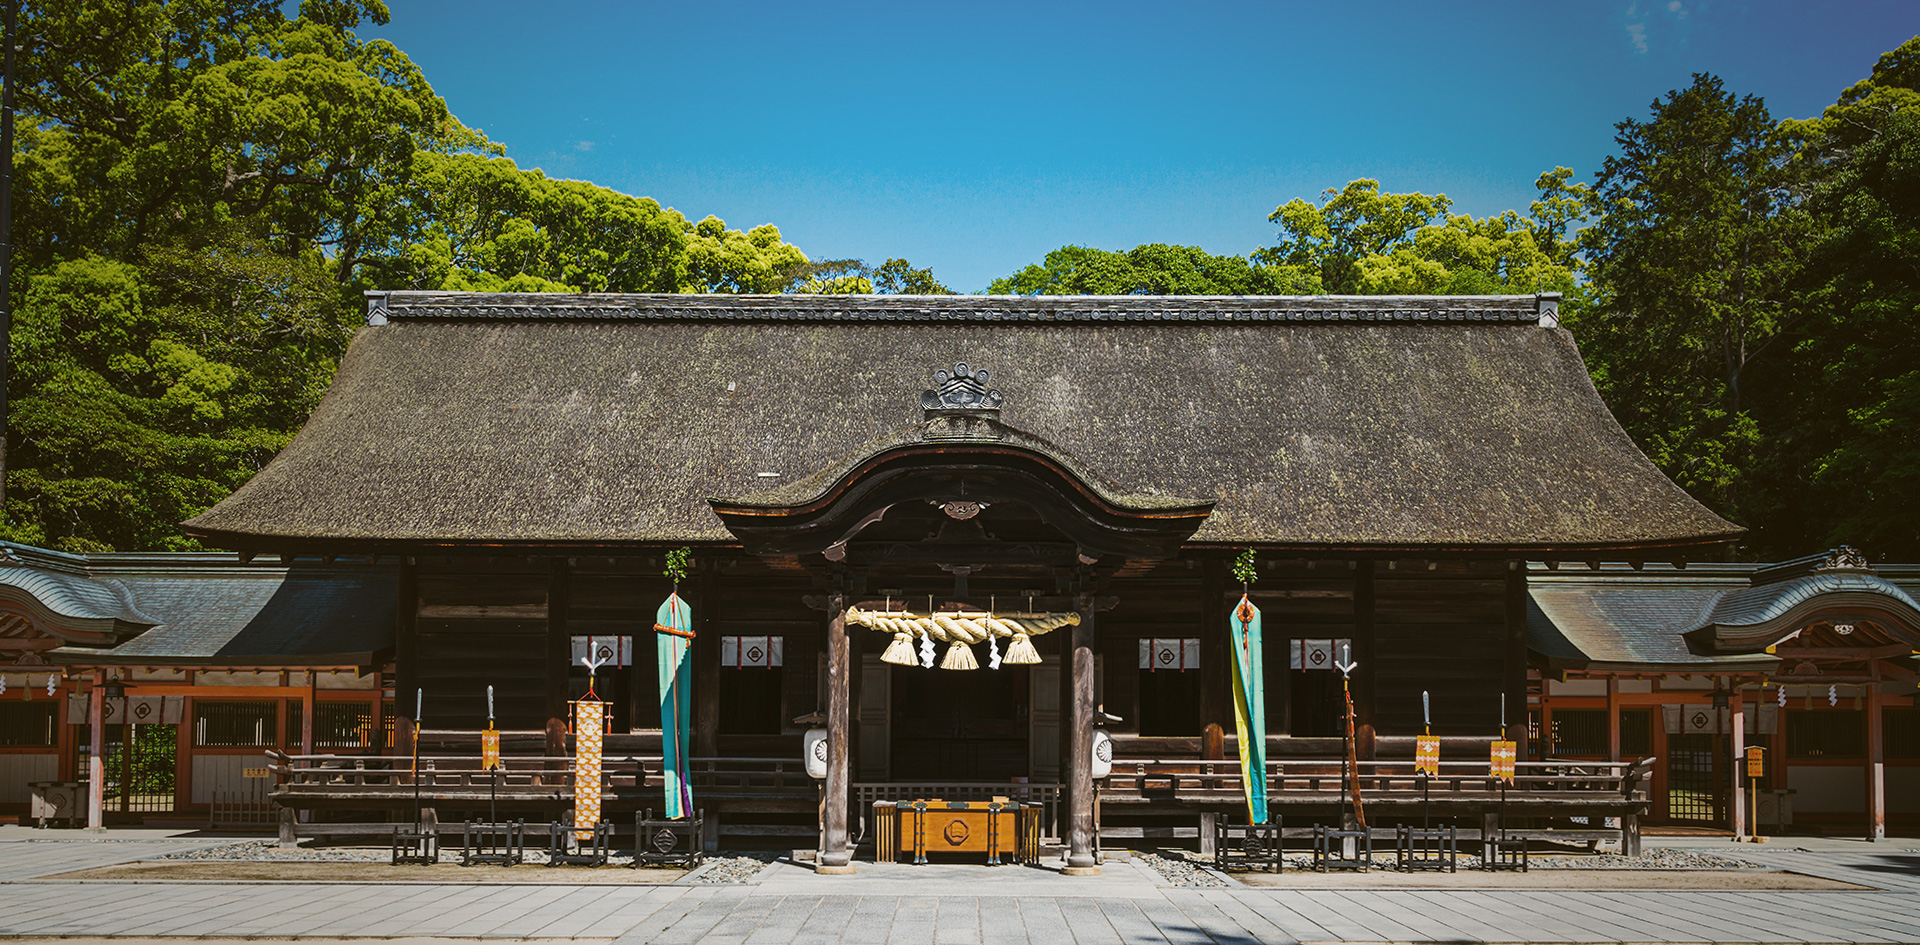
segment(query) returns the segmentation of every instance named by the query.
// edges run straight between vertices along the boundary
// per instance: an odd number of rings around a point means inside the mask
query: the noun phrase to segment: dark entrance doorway
[[[969,672],[896,666],[893,671],[891,743],[893,780],[931,782],[1005,781],[1028,775],[1028,670],[1025,666],[989,669],[985,644],[973,646],[980,668]]]

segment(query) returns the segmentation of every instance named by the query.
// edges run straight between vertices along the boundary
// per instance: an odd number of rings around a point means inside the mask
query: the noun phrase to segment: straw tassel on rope
[[[933,665],[934,643],[947,643],[950,647],[939,663],[944,669],[969,670],[978,668],[978,662],[969,649],[972,644],[989,641],[996,657],[1001,638],[1009,641],[1006,651],[997,662],[1010,665],[1036,665],[1042,661],[1030,637],[1081,622],[1079,613],[1023,613],[999,615],[988,612],[944,612],[917,614],[901,611],[869,611],[854,607],[847,612],[848,623],[894,634],[894,639],[882,656],[882,661],[898,665],[911,665],[916,661],[929,668]],[[919,659],[915,660],[914,641],[919,640]]]

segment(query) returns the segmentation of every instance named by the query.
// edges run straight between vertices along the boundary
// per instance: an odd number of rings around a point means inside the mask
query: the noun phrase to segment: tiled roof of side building
[[[52,652],[57,660],[70,663],[110,664],[258,666],[365,665],[392,648],[397,608],[395,565],[301,559],[286,565],[261,561],[243,564],[230,554],[206,555],[133,554],[92,556],[96,576],[123,584],[142,610],[160,622],[157,626],[109,650],[66,646]]]

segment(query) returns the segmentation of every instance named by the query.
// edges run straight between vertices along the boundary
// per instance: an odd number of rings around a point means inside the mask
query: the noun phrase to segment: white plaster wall
[[[32,798],[28,782],[56,780],[58,756],[51,752],[38,754],[14,753],[0,754],[0,803],[11,804],[25,804]]]
[[[247,790],[247,781],[242,777],[243,769],[265,767],[269,762],[264,752],[233,755],[193,755],[190,775],[191,779],[189,801],[193,804],[206,804],[211,802],[212,794],[216,788],[231,791]]]
[[[1831,766],[1789,765],[1788,770],[1788,787],[1797,792],[1792,801],[1796,817],[1804,813],[1865,813],[1865,766]]]
[[[1563,681],[1549,678],[1546,682],[1548,696],[1597,696],[1604,697],[1607,693],[1607,684],[1605,679],[1575,679]]]

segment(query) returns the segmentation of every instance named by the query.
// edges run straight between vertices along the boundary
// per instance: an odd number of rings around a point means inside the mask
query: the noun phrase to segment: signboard
[[[1509,783],[1514,782],[1517,756],[1516,742],[1509,740],[1496,740],[1491,743],[1490,763],[1491,767],[1491,777]]]
[[[1747,776],[1752,779],[1759,779],[1763,777],[1765,772],[1764,749],[1759,746],[1750,746],[1745,749]]]
[[[1428,734],[1417,736],[1415,772],[1435,776],[1439,775],[1439,737]]]

